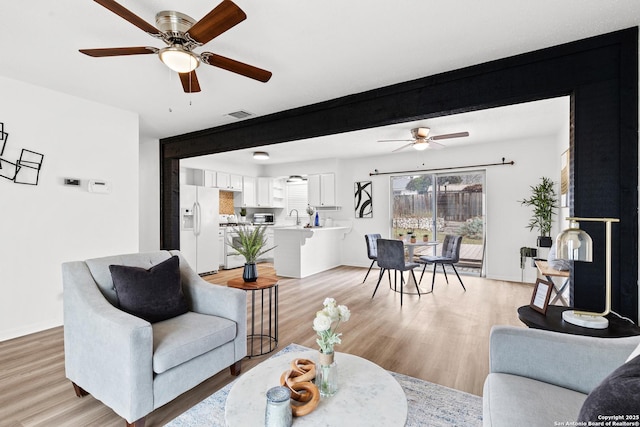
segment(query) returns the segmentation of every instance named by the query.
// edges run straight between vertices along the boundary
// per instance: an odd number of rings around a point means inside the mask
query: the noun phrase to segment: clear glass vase
[[[316,385],[320,392],[321,397],[329,397],[334,395],[338,389],[338,370],[337,365],[334,359],[334,352],[325,354],[321,352],[319,354],[319,360],[316,369]]]

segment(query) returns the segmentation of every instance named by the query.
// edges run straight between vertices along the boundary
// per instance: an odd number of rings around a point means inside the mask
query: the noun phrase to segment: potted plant
[[[256,261],[261,255],[275,248],[275,246],[264,250],[267,242],[266,234],[266,226],[244,226],[234,227],[234,232],[238,235],[237,239],[227,241],[226,243],[245,258],[245,264],[243,272],[243,278],[245,282],[253,282],[257,280],[258,276]]]
[[[541,177],[541,183],[535,186],[531,186],[531,197],[520,201],[522,205],[533,206],[533,215],[530,220],[528,226],[530,230],[537,229],[539,233],[538,242],[538,247],[552,247],[552,240],[550,235],[554,211],[557,207],[557,195],[555,191],[554,184],[552,180],[546,177]]]
[[[242,207],[240,210],[240,218],[241,222],[246,222],[246,216],[247,212],[245,207]]]
[[[423,242],[428,242],[429,240],[429,234],[423,234]]]

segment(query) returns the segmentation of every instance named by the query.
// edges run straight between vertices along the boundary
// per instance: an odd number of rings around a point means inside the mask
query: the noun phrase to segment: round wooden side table
[[[244,290],[251,295],[251,312],[249,328],[247,336],[247,356],[250,358],[263,355],[274,351],[277,346],[278,340],[278,281],[276,277],[261,276],[254,282],[245,282],[241,277],[229,280],[227,286]],[[256,308],[256,294],[259,290],[260,305]],[[258,310],[259,318],[259,324],[256,324],[256,310]],[[265,305],[265,290],[268,295],[266,308]]]

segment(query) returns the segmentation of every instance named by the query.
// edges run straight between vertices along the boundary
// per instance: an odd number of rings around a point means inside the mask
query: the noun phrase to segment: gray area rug
[[[407,398],[408,406],[407,427],[425,426],[434,427],[463,426],[482,426],[482,401],[480,397],[401,374],[390,372],[402,387]],[[232,382],[167,424],[168,427],[225,427],[224,409],[227,396],[234,382]],[[309,350],[309,348],[295,344],[290,344],[276,355],[297,351]],[[349,423],[346,419],[344,425],[348,427]]]

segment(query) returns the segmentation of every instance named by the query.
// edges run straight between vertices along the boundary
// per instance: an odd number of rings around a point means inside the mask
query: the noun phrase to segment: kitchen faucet
[[[300,225],[299,214],[298,210],[296,209],[292,209],[289,214],[290,217],[293,211],[297,212],[296,213],[296,225]]]

